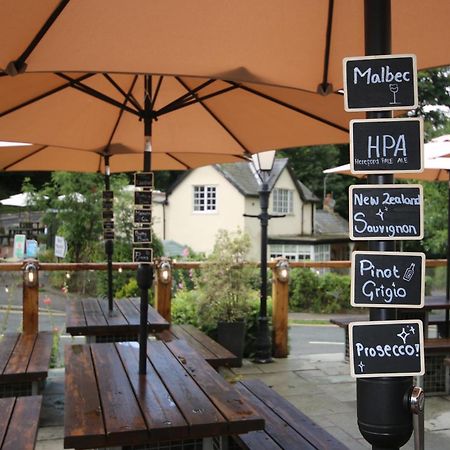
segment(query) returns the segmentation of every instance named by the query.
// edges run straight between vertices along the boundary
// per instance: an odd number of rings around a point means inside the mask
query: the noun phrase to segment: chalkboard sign
[[[412,109],[418,107],[417,72],[415,55],[384,55],[375,56],[344,58],[344,99],[346,111],[356,111]]]
[[[152,210],[150,209],[135,209],[134,212],[134,223],[139,224],[150,224],[152,219]]]
[[[115,235],[114,234],[114,230],[104,230],[104,235],[103,233],[104,239],[105,240],[113,240]]]
[[[110,220],[105,220],[103,223],[103,229],[106,230],[113,230],[114,228],[114,221]]]
[[[423,190],[421,185],[359,185],[349,187],[349,202],[350,236],[351,240],[373,240],[377,239],[388,240],[402,240],[407,239],[418,240],[423,238]]]
[[[103,200],[103,208],[104,210],[108,210],[113,209],[113,201],[111,200]]]
[[[135,228],[133,231],[133,244],[150,244],[152,241],[152,232],[151,228]]]
[[[104,210],[102,213],[103,219],[113,219],[113,210]]]
[[[106,200],[113,200],[113,191],[109,191],[111,190],[107,191],[103,191],[103,199]]]
[[[351,306],[368,307],[395,307],[422,308],[424,304],[425,270],[425,257],[424,253],[376,252],[365,252],[357,251],[352,253],[351,276]]]
[[[352,377],[363,378],[389,376],[404,376],[423,375],[425,370],[424,357],[423,326],[421,320],[401,320],[397,321],[356,322],[349,325],[350,364]]]
[[[151,189],[153,188],[154,180],[154,176],[153,172],[138,172],[140,173],[135,173],[134,179],[134,183],[136,188],[144,188]]]
[[[378,173],[399,173],[403,172],[416,173],[423,171],[423,121],[419,118],[402,118],[398,119],[388,119],[354,120],[350,121],[350,162],[352,172],[357,174]]]
[[[153,260],[153,250],[150,248],[134,248],[133,251],[133,262],[137,263],[146,264],[151,264]]]
[[[134,194],[134,201],[135,205],[146,206],[151,206],[152,204],[152,191],[135,191]]]

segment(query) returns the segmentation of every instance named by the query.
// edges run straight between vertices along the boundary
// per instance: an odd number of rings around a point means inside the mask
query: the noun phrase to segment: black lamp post
[[[269,199],[270,193],[268,182],[274,164],[275,156],[275,150],[265,152],[256,154],[252,156],[254,166],[261,181],[261,187],[259,194],[261,213],[256,216],[247,215],[251,217],[256,217],[260,220],[261,228],[260,277],[261,277],[260,294],[260,305],[258,321],[258,329],[256,339],[256,350],[254,362],[259,363],[268,363],[272,362],[272,349],[267,314],[267,257],[268,223],[271,217],[275,217],[268,214]]]

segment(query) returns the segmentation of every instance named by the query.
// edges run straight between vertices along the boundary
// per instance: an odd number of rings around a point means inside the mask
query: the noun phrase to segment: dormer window
[[[276,188],[272,190],[273,204],[273,212],[281,214],[293,214],[293,195],[294,191],[292,190],[280,188]]]
[[[217,210],[216,186],[210,185],[194,185],[193,188],[193,211],[197,213],[207,213],[216,212]]]

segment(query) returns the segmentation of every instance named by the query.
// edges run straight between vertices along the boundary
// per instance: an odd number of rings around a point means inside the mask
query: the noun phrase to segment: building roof
[[[349,233],[349,224],[347,220],[342,217],[338,214],[333,212],[329,212],[322,210],[316,210],[315,215],[314,233],[321,236],[346,236],[348,239]]]

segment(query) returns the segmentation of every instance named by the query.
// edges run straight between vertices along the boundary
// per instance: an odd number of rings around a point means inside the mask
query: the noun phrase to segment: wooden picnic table
[[[126,299],[114,300],[114,306],[112,315],[108,309],[108,303],[106,299],[70,299],[67,305],[66,312],[66,331],[73,336],[85,336],[93,338],[109,336],[136,338],[139,334],[140,316],[140,307],[139,300],[135,299]],[[165,320],[153,307],[149,306],[148,311],[148,333],[154,333],[169,328],[170,323]]]
[[[46,331],[35,334],[11,333],[4,334],[0,341],[0,384],[2,395],[17,386],[21,384],[30,386],[30,393],[36,394],[38,391],[39,383],[47,379],[53,339],[52,332]]]
[[[175,340],[171,342],[148,341],[147,375],[138,375],[139,350],[135,342],[109,343],[66,346],[65,355],[65,395],[64,448],[93,448],[97,447],[143,445],[156,442],[198,439],[245,433],[264,428],[264,421],[238,391],[215,371],[204,359],[183,340]]]

